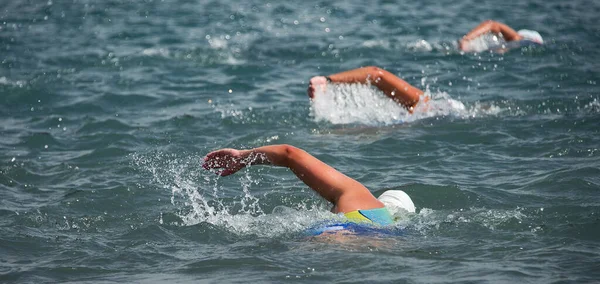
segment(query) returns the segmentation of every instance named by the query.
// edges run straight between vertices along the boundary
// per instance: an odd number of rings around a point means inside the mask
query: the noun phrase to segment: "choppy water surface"
[[[22,1],[0,3],[0,282],[8,282],[330,282],[594,282],[600,280],[600,146],[599,55],[600,33],[596,21],[600,6],[597,2],[521,1],[510,5],[493,1],[338,2],[186,1]],[[253,167],[223,179],[201,169],[202,156],[220,147],[246,148],[285,142],[302,148],[368,186],[376,196],[389,189],[403,189],[414,199],[418,213],[406,215],[397,225],[398,236],[350,236],[344,240],[305,237],[306,228],[332,216],[327,205],[284,168]],[[312,103],[305,96],[309,77],[369,65],[381,66],[421,88],[432,97],[431,107],[408,114],[368,86],[339,85],[328,89]],[[485,18],[498,19],[514,27],[539,30],[547,43],[544,47],[519,49],[504,53],[459,53],[454,41]]]

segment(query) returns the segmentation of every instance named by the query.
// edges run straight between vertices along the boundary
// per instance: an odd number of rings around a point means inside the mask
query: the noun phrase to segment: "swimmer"
[[[271,145],[248,150],[222,149],[208,153],[204,159],[203,167],[208,170],[215,169],[220,176],[228,176],[250,165],[271,165],[289,168],[295,175],[313,190],[334,205],[331,210],[334,213],[341,213],[352,223],[380,226],[388,226],[394,223],[392,213],[400,209],[410,212],[415,212],[414,204],[407,194],[399,190],[389,190],[383,193],[378,199],[361,183],[345,175],[301,149],[288,145]]]
[[[502,23],[490,20],[488,20],[483,22],[468,33],[459,40],[459,47],[461,50],[466,52],[475,51],[475,48],[470,46],[470,42],[479,37],[485,34],[491,33],[495,35],[501,35],[507,43],[513,43],[515,46],[509,46],[506,48],[533,45],[542,45],[544,42],[540,34],[536,31],[521,29],[523,30],[516,31],[507,25]]]
[[[388,97],[411,112],[421,100],[427,101],[428,97],[421,98],[424,92],[391,73],[381,68],[373,66],[368,66],[342,72],[326,76],[316,76],[311,78],[307,92],[309,97],[313,100],[317,90],[324,91],[329,83],[351,83],[370,84],[376,87],[380,90]]]
[[[427,102],[430,98],[422,96],[424,92],[391,73],[381,68],[374,66],[369,66],[350,70],[326,76],[316,76],[310,79],[309,86],[307,92],[309,97],[313,100],[317,91],[325,91],[328,83],[351,83],[370,84],[376,87],[380,90],[388,97],[412,113],[416,106],[420,101]],[[471,46],[470,42],[479,37],[485,34],[491,33],[502,36],[507,44],[497,50],[501,52],[511,48],[520,47],[531,45],[542,45],[544,42],[541,36],[538,32],[530,30],[521,30],[517,31],[502,23],[490,20],[483,22],[459,40],[459,48],[464,51],[475,51],[475,46]]]

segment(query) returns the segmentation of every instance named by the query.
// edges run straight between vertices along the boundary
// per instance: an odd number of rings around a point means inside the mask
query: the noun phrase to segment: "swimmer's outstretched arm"
[[[203,166],[206,169],[222,169],[217,173],[223,176],[230,175],[249,165],[272,165],[290,168],[294,174],[308,186],[334,205],[333,211],[344,213],[360,209],[383,208],[383,203],[376,199],[364,185],[340,172],[301,149],[288,145],[271,145],[248,150],[224,149],[214,151],[206,155]]]
[[[328,77],[331,83],[358,83],[365,84],[369,83],[375,86],[383,92],[388,97],[410,110],[419,102],[420,96],[424,93],[419,89],[414,87],[402,79],[387,71],[378,67],[372,66],[350,70],[327,76],[317,76],[312,78],[309,85],[308,92],[309,97],[313,98],[317,89],[324,89],[328,82]]]
[[[513,29],[507,25],[502,23],[491,20],[488,20],[483,22],[468,33],[459,41],[460,47],[463,51],[465,47],[465,43],[478,37],[489,32],[497,34],[502,34],[505,40],[508,41],[522,40],[523,38]]]

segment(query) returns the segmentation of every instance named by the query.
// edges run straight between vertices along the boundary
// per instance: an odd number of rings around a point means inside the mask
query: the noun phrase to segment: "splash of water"
[[[181,220],[181,224],[172,225],[192,226],[203,222],[211,224],[229,232],[240,236],[253,235],[264,237],[274,237],[289,234],[297,234],[316,222],[330,218],[334,215],[328,212],[326,208],[315,207],[307,203],[301,203],[293,208],[282,206],[276,206],[271,213],[266,213],[263,209],[266,203],[251,192],[260,185],[262,179],[253,177],[252,170],[248,168],[237,174],[241,189],[238,194],[233,194],[221,185],[220,178],[212,173],[204,170],[201,166],[202,157],[191,155],[180,157],[173,154],[156,152],[147,154],[132,154],[132,161],[134,166],[150,174],[151,182],[166,190],[170,191],[171,196],[170,203],[177,208],[176,214]],[[302,214],[297,213],[302,210]],[[229,179],[234,177],[225,177]]]
[[[491,34],[485,34],[467,42],[466,45],[466,49],[470,52],[480,52],[488,50],[500,49],[505,48],[506,42],[500,34],[499,36]]]
[[[412,231],[419,232],[424,235],[430,235],[432,231],[445,230],[449,227],[458,228],[463,228],[469,226],[478,226],[491,231],[513,230],[528,231],[535,234],[543,229],[530,222],[531,216],[526,215],[523,208],[518,207],[514,209],[497,209],[475,208],[462,209],[450,211],[444,210],[435,210],[427,208],[422,208],[417,214],[413,214],[408,217],[411,219],[405,218],[400,221],[402,225]]]
[[[150,175],[150,183],[169,192],[171,205],[175,208],[175,214],[181,220],[169,225],[191,226],[201,223],[213,224],[217,229],[239,236],[277,237],[303,234],[309,228],[325,221],[337,220],[341,217],[330,212],[325,204],[320,204],[310,197],[303,201],[286,200],[287,196],[283,194],[278,198],[259,198],[255,193],[260,191],[263,178],[257,178],[256,169],[247,168],[233,176],[222,178],[202,169],[201,165],[202,157],[195,155],[181,155],[153,152],[144,154],[133,154],[131,158],[134,166]],[[442,230],[447,225],[458,226],[471,224],[486,228],[491,231],[516,226],[529,230],[521,222],[525,217],[520,208],[513,210],[491,210],[483,208],[473,208],[449,211],[421,208],[417,214],[400,211],[394,213],[396,223],[394,227],[402,232],[406,230],[428,235],[433,231]],[[265,207],[273,208],[270,213]],[[539,230],[533,227],[532,232]],[[269,204],[276,201],[277,205]],[[294,206],[281,205],[286,203]],[[261,172],[260,177],[264,176]]]
[[[434,49],[433,48],[432,44],[425,40],[421,39],[416,41],[407,43],[407,47],[409,50],[420,51],[431,51]]]
[[[325,91],[318,90],[311,102],[311,116],[318,122],[327,122],[335,124],[391,125],[417,121],[422,119],[439,116],[474,117],[484,115],[493,115],[498,113],[502,110],[495,106],[485,106],[477,104],[468,109],[462,102],[451,98],[446,92],[433,92],[426,90],[423,96],[430,97],[428,103],[419,103],[415,108],[412,114],[383,94],[373,86],[360,84],[331,84]]]
[[[584,109],[589,112],[592,113],[596,113],[600,112],[600,101],[596,98],[594,98],[593,101],[590,102],[584,106]]]

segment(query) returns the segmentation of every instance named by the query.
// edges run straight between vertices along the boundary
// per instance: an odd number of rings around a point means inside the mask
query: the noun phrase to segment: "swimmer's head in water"
[[[516,32],[526,40],[528,40],[541,44],[543,44],[543,39],[539,33],[536,31],[523,29]]]
[[[379,196],[378,200],[385,204],[385,206],[392,211],[396,211],[398,209],[402,209],[412,213],[416,212],[414,204],[409,196],[404,192],[400,190],[389,190],[385,192],[380,196]]]

